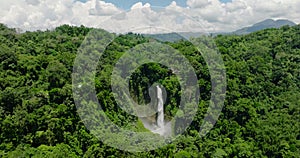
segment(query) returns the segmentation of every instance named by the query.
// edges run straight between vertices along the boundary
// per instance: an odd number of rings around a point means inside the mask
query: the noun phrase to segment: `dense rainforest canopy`
[[[1,24],[0,31],[0,157],[146,157],[300,157],[300,26],[289,27],[285,26],[279,29],[268,29],[245,35],[221,35],[213,37],[219,51],[222,55],[226,69],[227,87],[225,103],[221,114],[212,130],[204,137],[199,136],[198,131],[208,106],[211,87],[211,78],[206,64],[201,55],[190,42],[183,40],[172,42],[163,42],[182,53],[187,58],[194,68],[199,81],[200,95],[199,109],[190,127],[173,142],[159,149],[145,152],[132,153],[116,149],[105,144],[98,139],[87,129],[78,115],[72,92],[72,78],[73,64],[78,50],[91,28],[63,25],[51,31],[41,31],[20,33]],[[154,40],[139,34],[119,35],[106,49],[104,55],[98,63],[95,84],[98,99],[106,115],[118,126],[135,131],[147,131],[136,117],[128,114],[117,106],[111,90],[111,75],[114,65],[124,52],[137,45]],[[165,66],[155,63],[150,63],[142,66],[132,74],[129,85],[132,98],[140,104],[148,103],[150,99],[148,92],[149,85],[157,82],[163,85],[168,95],[164,106],[166,118],[172,118],[178,110],[181,89],[177,77]],[[180,129],[180,122],[175,126]]]

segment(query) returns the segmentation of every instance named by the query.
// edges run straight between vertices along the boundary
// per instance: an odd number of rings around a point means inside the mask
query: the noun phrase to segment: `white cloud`
[[[11,0],[9,1],[0,1],[0,22],[6,24],[11,27],[16,27],[25,30],[50,29],[63,24],[78,25],[84,25],[90,27],[101,27],[108,30],[118,32],[126,32],[136,30],[139,32],[150,32],[187,31],[231,31],[254,23],[265,19],[272,18],[278,19],[279,18],[289,19],[297,23],[300,22],[299,12],[300,10],[300,0],[270,0],[266,1],[256,0],[233,0],[229,3],[222,3],[218,0],[187,0],[187,7],[182,7],[173,2],[168,6],[164,8],[154,8],[148,3],[144,4],[140,2],[133,5],[130,10],[126,12],[112,4],[99,0],[90,0],[85,3],[73,0]]]
[[[203,8],[207,6],[212,4],[212,0],[187,0],[187,5],[192,8]]]
[[[95,0],[84,3],[78,1],[70,0],[55,0],[57,1],[49,0],[24,0],[26,1],[18,0],[13,0],[9,1],[0,1],[0,22],[6,24],[11,27],[20,28],[24,30],[50,29],[64,24],[77,25],[84,25],[94,27],[99,23],[109,16],[118,13],[122,11],[110,3],[106,3],[103,1],[95,1]],[[90,14],[93,11],[94,15]]]
[[[94,6],[93,8],[89,10],[90,15],[106,16],[113,15],[119,13],[120,13],[120,11],[114,4],[110,3],[106,3],[103,1],[101,1],[93,0],[92,3]]]
[[[34,5],[38,5],[40,3],[39,0],[24,0],[29,4]]]
[[[142,3],[143,2],[139,2],[135,4],[131,7],[131,10],[137,9],[148,8],[152,6],[148,3],[147,2],[144,6]]]

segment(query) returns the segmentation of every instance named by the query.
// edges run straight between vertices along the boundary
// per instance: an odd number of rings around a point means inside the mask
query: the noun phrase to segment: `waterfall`
[[[158,101],[157,110],[158,113],[157,118],[156,122],[157,120],[157,126],[160,128],[164,128],[164,109],[163,104],[162,91],[160,87],[158,86],[156,86],[157,90],[157,97]]]
[[[162,136],[170,136],[171,134],[171,122],[165,122],[164,115],[164,105],[163,107],[164,101],[165,99],[163,95],[167,94],[166,93],[164,88],[162,88],[158,85],[154,86],[153,85],[153,90],[155,90],[155,93],[152,95],[150,96],[153,96],[153,100],[155,100],[154,104],[152,108],[156,109],[156,114],[148,117],[142,117],[140,118],[144,125],[144,127],[150,130],[154,133],[159,134]]]

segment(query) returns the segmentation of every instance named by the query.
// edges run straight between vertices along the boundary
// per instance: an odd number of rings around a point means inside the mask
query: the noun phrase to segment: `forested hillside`
[[[87,129],[78,115],[72,92],[72,78],[73,64],[78,50],[91,28],[63,25],[51,31],[41,31],[20,33],[1,24],[0,31],[0,157],[132,157],[300,157],[300,26],[285,26],[279,29],[269,29],[241,36],[233,35],[221,35],[213,37],[226,66],[227,88],[225,103],[221,114],[213,129],[204,137],[200,137],[198,132],[209,102],[211,86],[211,78],[206,64],[198,50],[189,41],[164,42],[181,53],[192,63],[196,73],[201,93],[198,112],[191,125],[184,134],[180,136],[172,143],[159,149],[145,152],[131,153],[110,147],[100,141]],[[106,115],[118,126],[135,131],[147,131],[140,120],[119,108],[114,100],[110,84],[113,67],[123,53],[136,45],[154,40],[149,37],[131,33],[119,36],[105,49],[105,54],[98,64],[95,83],[98,98]],[[166,118],[172,118],[177,111],[181,92],[180,86],[177,78],[167,67],[154,63],[141,66],[130,78],[130,89],[131,97],[141,104],[149,102],[148,86],[156,82],[161,83],[165,87],[168,97],[164,106]]]

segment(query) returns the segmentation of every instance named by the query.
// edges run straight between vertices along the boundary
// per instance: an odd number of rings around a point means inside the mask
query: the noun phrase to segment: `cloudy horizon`
[[[112,32],[122,33],[129,32],[154,33],[177,32],[230,32],[253,24],[268,19],[287,19],[299,24],[300,20],[299,12],[300,0],[270,0],[266,1],[252,0],[180,0],[173,1],[167,0],[162,2],[157,0],[151,1],[139,0],[134,0],[122,1],[118,4],[116,0],[58,0],[54,1],[48,0],[19,0],[3,1],[0,1],[0,22],[10,27],[19,28],[25,31],[30,31],[52,29],[58,26],[65,24],[76,26],[83,25],[87,27],[93,27],[102,28]]]

